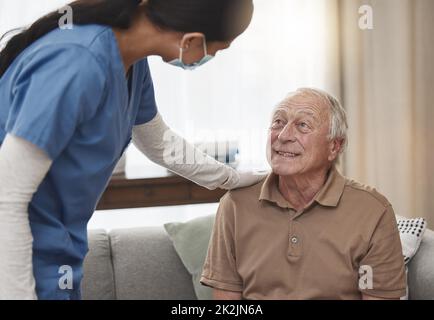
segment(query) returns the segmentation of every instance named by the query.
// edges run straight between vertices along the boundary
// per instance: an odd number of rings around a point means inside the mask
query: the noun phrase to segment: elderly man
[[[406,294],[406,276],[400,240],[392,205],[374,189],[343,177],[336,169],[335,163],[347,142],[347,125],[345,113],[339,102],[329,94],[315,89],[299,89],[279,104],[273,113],[267,148],[267,154],[272,171],[264,181],[251,187],[229,192],[221,200],[201,280],[202,284],[213,287],[215,299],[398,299]]]

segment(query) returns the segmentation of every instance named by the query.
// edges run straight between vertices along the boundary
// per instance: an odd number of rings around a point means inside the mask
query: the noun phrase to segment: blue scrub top
[[[44,150],[53,161],[53,165],[29,204],[29,219],[34,240],[33,247],[33,267],[36,284],[36,291],[39,299],[79,299],[83,260],[88,250],[87,237],[87,225],[119,159],[130,142],[133,126],[145,123],[153,119],[157,112],[152,81],[147,60],[138,61],[133,68],[130,94],[123,64],[115,36],[111,28],[98,25],[75,26],[72,30],[56,29],[39,39],[20,54],[0,80],[0,145],[8,133],[23,138]],[[72,288],[67,286],[69,275],[73,278]]]

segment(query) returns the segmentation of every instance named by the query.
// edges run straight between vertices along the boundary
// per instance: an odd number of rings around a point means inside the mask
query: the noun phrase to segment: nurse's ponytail
[[[73,13],[73,24],[79,25],[94,24],[99,24],[121,29],[128,29],[131,25],[135,15],[139,9],[139,5],[143,2],[142,8],[149,19],[154,25],[164,30],[183,32],[202,32],[206,37],[207,41],[225,41],[232,40],[242,33],[248,26],[252,17],[253,9],[252,0],[119,0],[79,0],[69,4]],[[54,11],[36,21],[28,28],[11,38],[5,47],[0,53],[0,79],[18,55],[35,41],[51,31],[59,27],[59,22],[64,14],[58,11]]]

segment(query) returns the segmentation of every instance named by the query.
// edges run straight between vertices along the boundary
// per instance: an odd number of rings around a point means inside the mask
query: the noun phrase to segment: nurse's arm
[[[0,149],[0,278],[0,300],[6,299],[21,300],[37,299],[35,291],[35,282],[32,263],[32,235],[29,222],[28,207],[33,195],[50,169],[52,162],[44,152],[34,145],[20,138],[7,134]]]
[[[163,120],[159,112],[155,117],[147,123],[133,127],[133,142],[139,150],[151,160],[156,163],[197,184],[212,190],[217,188],[228,189],[238,188],[252,185],[262,180],[266,176],[263,174],[256,174],[252,172],[239,172],[207,155],[170,129]],[[183,160],[188,158],[188,162]]]

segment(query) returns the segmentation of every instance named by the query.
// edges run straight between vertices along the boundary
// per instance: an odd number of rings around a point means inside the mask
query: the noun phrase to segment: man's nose
[[[292,142],[296,140],[295,133],[295,128],[293,124],[289,123],[287,123],[278,136],[279,141],[283,142],[287,142],[288,141]]]

